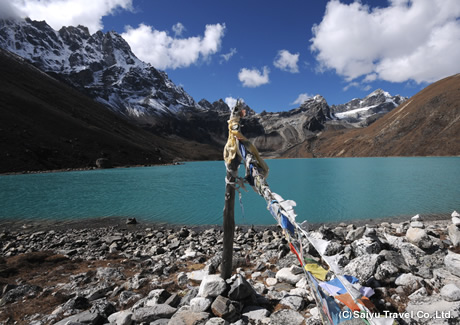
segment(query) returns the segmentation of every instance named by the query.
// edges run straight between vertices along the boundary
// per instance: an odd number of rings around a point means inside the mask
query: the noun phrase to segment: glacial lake
[[[222,161],[207,162],[191,162],[180,165],[34,174],[0,176],[0,221],[56,220],[60,221],[106,217],[135,217],[139,221],[193,225],[222,224],[225,186],[225,167]],[[336,158],[314,159],[288,159],[266,160],[271,170],[267,181],[272,191],[297,202],[296,212],[298,223],[306,220],[312,223],[335,222],[401,216],[412,216],[416,214],[449,214],[455,210],[460,211],[460,157],[411,158]],[[237,196],[235,206],[235,223],[242,225],[268,225],[276,222],[267,210],[264,200],[247,185],[249,192],[242,192],[243,214]],[[244,174],[244,168],[240,165],[240,174]]]

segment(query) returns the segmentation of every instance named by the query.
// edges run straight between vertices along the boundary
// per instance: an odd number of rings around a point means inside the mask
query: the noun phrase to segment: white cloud
[[[234,56],[237,52],[236,48],[231,48],[229,53],[219,55],[223,58],[222,59],[220,62],[222,64],[224,62],[228,62],[232,56]]]
[[[21,16],[25,16],[25,15],[16,5],[9,1],[0,1],[0,18],[6,18],[4,19],[13,18],[20,18]]]
[[[260,86],[269,83],[269,71],[268,67],[264,66],[262,71],[257,70],[259,69],[252,69],[242,68],[238,74],[238,79],[242,82],[244,87],[250,87],[252,88]]]
[[[313,97],[312,95],[305,93],[300,93],[296,100],[291,103],[291,105],[300,105],[304,103],[307,100]]]
[[[238,99],[231,97],[226,97],[224,101],[225,101],[225,102],[229,107],[231,109],[235,107],[237,103]]]
[[[180,22],[176,23],[176,24],[172,26],[172,29],[176,36],[181,36],[182,34],[186,29],[184,25],[181,23]]]
[[[299,72],[298,63],[299,57],[299,53],[293,54],[286,50],[280,50],[277,55],[273,63],[275,67],[276,67],[284,71],[287,71],[293,73],[297,73]]]
[[[225,24],[206,25],[203,37],[199,36],[184,38],[173,38],[165,31],[156,30],[149,26],[141,24],[136,28],[127,25],[125,33],[121,35],[129,44],[136,56],[142,60],[150,63],[158,69],[177,68],[187,67],[198,62],[200,58],[206,60],[211,55],[217,52],[220,48],[225,29]]]
[[[459,0],[391,0],[388,7],[378,8],[371,8],[359,2],[354,2],[348,5],[336,0],[332,0],[327,5],[325,14],[321,23],[313,27],[313,35],[311,49],[315,54],[322,70],[332,69],[349,81],[365,76],[365,82],[380,79],[392,82],[402,82],[412,79],[418,83],[435,81],[460,71],[460,4]]]
[[[63,26],[71,26],[84,25],[93,33],[103,28],[102,19],[103,16],[115,14],[119,10],[133,10],[132,4],[132,0],[41,0],[13,0],[9,0],[16,10],[22,12],[23,17],[27,16],[34,20],[45,20],[53,29],[58,30]]]

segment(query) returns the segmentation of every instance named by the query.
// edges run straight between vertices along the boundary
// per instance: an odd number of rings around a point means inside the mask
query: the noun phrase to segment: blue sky
[[[297,107],[304,99],[317,94],[324,96],[329,104],[341,104],[357,97],[362,98],[379,87],[395,95],[412,96],[432,82],[460,71],[460,0],[382,0],[368,1],[244,0],[48,0],[11,0],[13,9],[34,19],[45,20],[56,30],[63,25],[83,24],[89,27],[91,32],[113,30],[123,35],[139,58],[166,72],[174,83],[180,85],[197,101],[204,98],[211,102],[223,98],[229,102],[240,97],[257,112],[287,110]]]

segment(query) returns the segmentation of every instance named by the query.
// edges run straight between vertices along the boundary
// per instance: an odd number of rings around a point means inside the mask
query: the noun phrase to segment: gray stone
[[[420,228],[417,228],[411,227],[407,230],[406,235],[406,237],[409,242],[423,249],[428,249],[432,247],[432,241],[424,229]]]
[[[456,276],[452,274],[444,268],[438,268],[434,270],[433,271],[433,279],[432,283],[437,289],[441,289],[444,285],[451,283],[453,283],[460,287],[460,277]]]
[[[344,269],[345,274],[348,274],[357,277],[363,284],[373,276],[379,264],[383,262],[383,257],[379,255],[375,254],[368,254],[357,257],[350,262]]]
[[[56,325],[65,325],[73,323],[92,324],[100,324],[104,321],[104,317],[96,313],[93,313],[89,311],[85,311],[80,313],[63,319],[55,324]]]
[[[158,304],[162,304],[171,296],[169,292],[164,289],[155,289],[151,291],[150,291],[148,295],[147,300],[145,304],[147,306],[153,306]]]
[[[209,298],[199,297],[194,297],[190,302],[190,308],[192,312],[197,312],[197,313],[201,312],[205,312],[211,305],[213,301]]]
[[[232,304],[231,300],[227,298],[222,296],[218,296],[214,301],[211,306],[211,309],[214,315],[218,317],[224,318],[226,320],[230,322],[236,321],[239,317],[240,316],[238,311],[234,305]]]
[[[449,253],[445,256],[444,260],[444,264],[445,264],[448,271],[452,273],[452,274],[460,277],[460,254],[457,254],[450,251],[447,252]]]
[[[448,226],[448,231],[449,237],[451,241],[453,246],[455,247],[460,245],[460,231],[459,227],[453,224],[452,224]]]
[[[203,279],[199,288],[198,296],[205,297],[216,297],[223,293],[227,288],[227,285],[225,281],[219,276],[221,275],[208,275],[203,278]]]
[[[287,295],[283,297],[279,303],[282,305],[286,306],[293,310],[299,311],[303,309],[304,305],[304,298],[300,296],[291,295]]]
[[[293,310],[287,309],[283,309],[273,313],[270,317],[270,325],[301,325],[303,324],[305,320],[303,316],[299,313]]]
[[[390,261],[384,261],[378,266],[376,271],[375,274],[375,279],[383,283],[388,284],[393,283],[399,271],[398,267],[394,265],[394,263]]]
[[[34,297],[42,290],[40,287],[33,285],[25,284],[14,287],[5,293],[0,301],[0,306],[3,306],[9,303],[15,302],[16,301],[21,300],[26,297]]]
[[[324,253],[326,256],[330,256],[335,255],[341,252],[343,248],[343,246],[341,243],[334,241],[330,241],[328,244]]]
[[[91,301],[99,299],[105,297],[109,291],[111,291],[114,287],[114,285],[107,282],[101,282],[96,285],[87,289],[82,292],[89,301]]]
[[[299,281],[302,279],[301,275],[299,275],[293,274],[290,268],[283,268],[277,272],[276,275],[276,279],[279,281],[288,283],[294,285]]]
[[[255,291],[242,275],[238,274],[231,286],[228,296],[231,300],[235,300],[239,301],[244,299],[256,293],[255,292]]]
[[[384,257],[386,261],[389,261],[393,263],[402,273],[406,273],[410,272],[410,268],[407,265],[403,257],[400,253],[400,252],[389,250],[383,250],[378,254]]]
[[[266,309],[259,306],[248,306],[243,309],[242,314],[243,318],[247,318],[251,324],[259,322],[263,320],[269,316],[270,312]]]
[[[159,304],[147,307],[143,307],[135,310],[132,319],[138,322],[151,322],[161,318],[171,318],[177,310],[177,309],[165,304]]]
[[[396,285],[405,287],[409,289],[411,293],[420,288],[421,286],[421,281],[424,280],[420,277],[416,276],[411,273],[405,273],[403,274],[402,274],[396,278],[395,283]]]
[[[456,285],[451,283],[446,285],[441,289],[440,293],[443,298],[448,301],[459,301],[460,299],[460,288]]]
[[[181,297],[177,294],[172,294],[165,302],[165,304],[169,305],[176,308],[179,304],[181,301]]]
[[[171,318],[168,324],[169,325],[205,325],[208,320],[209,320],[210,316],[210,314],[205,312],[201,312],[199,313],[193,312],[187,308],[183,307],[177,311]]]
[[[354,241],[351,245],[352,248],[355,255],[356,256],[360,256],[370,254],[376,254],[380,252],[381,251],[381,247],[380,243],[371,238],[366,236]]]
[[[400,248],[401,254],[403,257],[407,265],[412,268],[417,268],[422,265],[422,259],[426,254],[423,250],[414,245],[410,243],[402,243]]]
[[[133,314],[132,312],[128,310],[124,310],[124,311],[115,312],[108,317],[108,321],[112,324],[117,325],[131,325],[132,323],[132,318]]]
[[[365,227],[358,227],[358,228],[350,230],[346,236],[346,240],[349,241],[353,242],[353,241],[357,240],[362,237],[365,231]]]
[[[93,302],[91,307],[89,311],[100,315],[106,318],[107,317],[117,311],[114,305],[105,298],[101,298],[101,299],[94,301]]]

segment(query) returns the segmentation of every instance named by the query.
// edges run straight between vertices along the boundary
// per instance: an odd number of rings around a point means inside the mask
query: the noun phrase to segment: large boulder
[[[179,309],[171,318],[168,325],[204,325],[209,319],[211,315],[205,312],[192,312],[188,306],[184,306]]]
[[[448,226],[448,231],[449,237],[451,241],[453,246],[455,246],[455,247],[460,245],[460,231],[459,226],[454,225],[456,224],[452,224]]]
[[[459,301],[460,299],[460,288],[456,285],[452,283],[446,285],[441,289],[440,293],[443,298],[448,301]]]
[[[244,299],[256,293],[252,287],[245,279],[241,274],[238,274],[235,279],[231,286],[228,296],[230,299],[239,301]]]
[[[227,298],[219,295],[214,301],[211,306],[212,311],[215,316],[220,317],[230,322],[233,322],[237,320],[240,316],[239,312],[230,299]]]
[[[374,276],[378,266],[382,263],[384,259],[382,256],[375,254],[367,254],[354,258],[344,269],[344,273],[350,275],[357,277],[363,284],[367,282],[370,278]]]
[[[276,274],[276,279],[279,281],[288,283],[294,285],[302,279],[302,276],[300,275],[294,274],[291,269],[292,268],[281,268]]]
[[[406,233],[406,239],[411,243],[423,249],[428,249],[432,247],[433,243],[432,241],[425,230],[425,229],[410,226]]]
[[[460,254],[457,254],[450,251],[447,252],[449,253],[445,256],[444,260],[444,264],[445,264],[448,271],[452,273],[452,274],[460,277]]]
[[[416,246],[410,243],[402,243],[400,247],[400,251],[407,265],[412,268],[417,268],[421,266],[422,264],[422,260],[423,258],[426,254],[423,250]]]
[[[220,295],[226,291],[227,289],[227,285],[225,281],[219,276],[221,275],[206,275],[203,279],[199,288],[198,296],[207,298],[208,297],[216,297]]]
[[[381,251],[381,247],[380,243],[372,238],[366,236],[354,241],[351,245],[355,256],[360,256],[368,254],[377,254]]]
[[[212,299],[208,298],[200,297],[194,297],[190,302],[190,308],[192,312],[197,312],[197,313],[201,312],[205,312],[210,307],[212,303]]]
[[[177,309],[165,304],[158,304],[153,306],[147,307],[143,307],[135,310],[132,319],[139,323],[146,322],[152,322],[159,319],[164,318],[170,318],[176,313]]]

